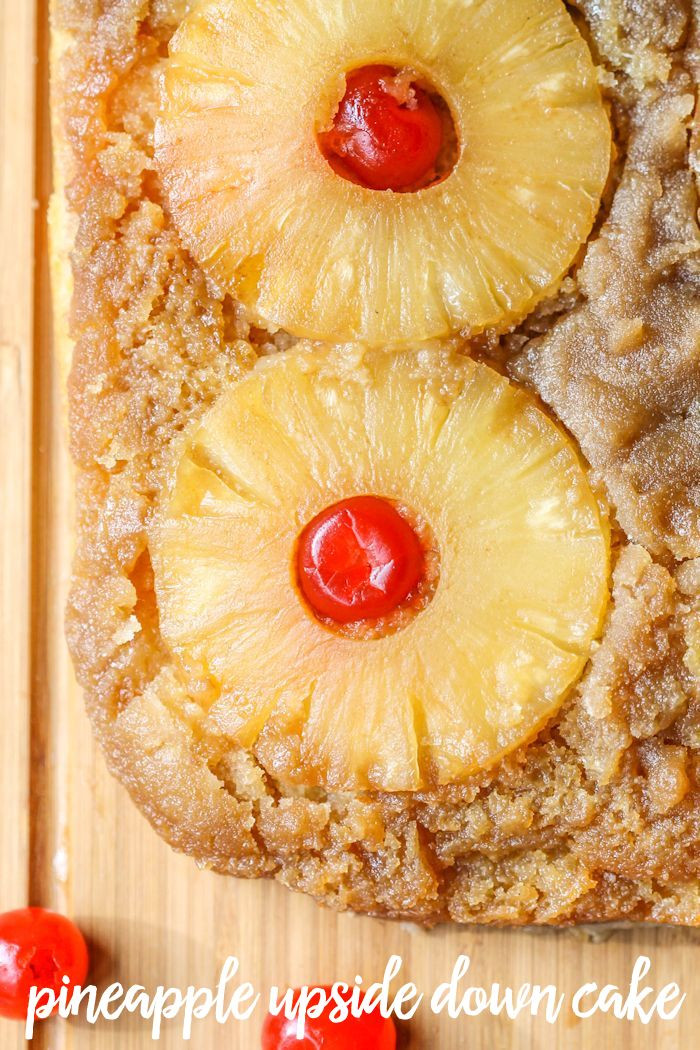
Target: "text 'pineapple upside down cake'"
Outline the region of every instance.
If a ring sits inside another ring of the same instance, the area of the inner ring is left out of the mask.
[[[77,469],[78,540],[67,633],[93,724],[109,764],[157,830],[176,848],[223,874],[272,877],[337,907],[419,921],[562,924],[621,919],[700,923],[700,270],[695,113],[700,37],[700,11],[692,0],[137,0],[53,0],[53,90],[57,181],[51,223],[58,346],[68,379],[72,451]]]

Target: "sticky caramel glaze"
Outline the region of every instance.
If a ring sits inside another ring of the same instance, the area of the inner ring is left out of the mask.
[[[190,6],[187,2],[55,0],[55,35],[73,42],[55,70],[59,157],[67,146],[77,175],[69,184],[66,202],[76,218],[70,397],[72,451],[78,468],[78,546],[68,620],[70,644],[97,734],[112,768],[159,831],[176,847],[221,871],[244,876],[271,876],[339,907],[412,919],[557,924],[617,918],[692,923],[699,921],[700,807],[698,772],[700,737],[700,564],[673,557],[697,557],[697,308],[698,268],[695,190],[689,168],[687,134],[692,97],[689,4],[655,0],[643,7],[629,0],[581,0],[617,127],[621,179],[608,221],[593,236],[579,281],[573,274],[557,296],[509,336],[484,340],[484,352],[537,389],[578,438],[617,510],[620,526],[613,601],[604,636],[585,676],[552,726],[501,764],[461,785],[416,795],[286,796],[266,775],[254,756],[202,733],[201,720],[217,689],[200,670],[178,671],[160,637],[147,549],[148,523],[176,455],[178,438],[260,354],[283,350],[290,340],[251,327],[237,304],[220,293],[191,262],[162,206],[151,149],[158,76],[170,36]],[[57,259],[71,248],[57,234]]]

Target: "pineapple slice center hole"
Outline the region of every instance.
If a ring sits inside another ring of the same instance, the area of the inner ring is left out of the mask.
[[[441,182],[450,175],[457,163],[459,147],[456,125],[447,101],[425,78],[410,69],[383,64],[363,66],[348,72],[342,80],[341,94],[329,119],[322,121],[316,137],[319,149],[334,172],[342,178],[370,190],[405,193],[418,191]]]
[[[432,531],[424,520],[404,504],[375,495],[359,495],[337,502],[319,513],[304,527],[297,541],[294,559],[296,581],[300,598],[311,615],[330,630],[358,640],[384,637],[406,627],[426,606],[434,595],[439,577],[439,555]]]

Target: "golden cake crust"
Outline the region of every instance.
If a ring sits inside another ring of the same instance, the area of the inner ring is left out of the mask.
[[[150,524],[180,436],[196,425],[225,385],[250,369],[259,355],[285,350],[291,339],[253,327],[238,304],[208,281],[185,251],[165,208],[153,162],[152,133],[158,106],[157,84],[170,37],[191,6],[186,0],[53,0],[53,87],[57,182],[51,216],[57,348],[68,370],[71,446],[76,466],[77,548],[67,624],[69,641],[93,724],[111,768],[158,831],[175,847],[224,874],[273,877],[337,906],[425,922],[566,923],[627,919],[696,924],[700,919],[700,327],[695,138],[690,138],[695,100],[697,30],[691,3],[677,0],[583,0],[576,6],[600,66],[616,132],[618,159],[611,195],[581,266],[551,299],[511,334],[483,336],[476,351],[532,388],[576,437],[617,517],[613,598],[602,640],[582,680],[556,719],[535,741],[463,784],[414,794],[293,792],[274,782],[254,755],[202,730],[203,699],[185,688],[160,634],[148,545]]]

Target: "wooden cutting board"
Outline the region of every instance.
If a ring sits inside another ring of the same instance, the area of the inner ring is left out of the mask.
[[[0,488],[1,592],[0,685],[4,717],[0,745],[0,912],[30,902],[66,911],[77,919],[91,942],[96,984],[214,985],[225,957],[239,955],[243,974],[266,995],[270,986],[380,976],[391,953],[403,956],[405,975],[427,993],[448,976],[459,953],[471,955],[473,983],[521,986],[522,982],[554,983],[569,993],[586,982],[627,984],[636,957],[643,952],[652,958],[654,984],[677,981],[689,997],[676,1022],[645,1025],[602,1017],[582,1021],[565,1009],[554,1027],[541,1018],[435,1018],[426,1003],[402,1037],[403,1050],[593,1050],[615,1044],[621,1050],[673,1050],[695,1046],[700,1025],[700,984],[693,969],[700,961],[700,935],[690,931],[644,929],[620,931],[599,944],[569,932],[441,929],[433,932],[330,912],[273,884],[236,882],[202,871],[162,843],[108,774],[92,740],[63,640],[62,619],[71,550],[71,486],[51,344],[45,217],[50,181],[47,99],[47,17],[44,0],[0,0]],[[152,1045],[145,1023],[131,1019],[112,1024],[48,1023],[34,1042],[39,1047],[60,1050],[134,1050]],[[191,1045],[198,1050],[256,1050],[262,1010],[248,1023],[223,1029],[213,1023],[197,1028]],[[18,1026],[0,1021],[0,1049],[13,1050],[24,1043]],[[180,1033],[166,1027],[165,1048],[184,1046]]]

